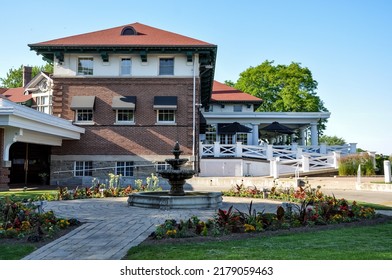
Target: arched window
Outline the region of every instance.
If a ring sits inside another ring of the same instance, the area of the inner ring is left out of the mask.
[[[124,27],[121,33],[122,36],[125,36],[123,35],[128,36],[137,35],[137,33],[135,29],[131,26],[127,26],[125,27]]]

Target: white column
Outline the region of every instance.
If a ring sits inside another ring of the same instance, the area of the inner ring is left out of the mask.
[[[335,169],[339,168],[339,163],[341,156],[340,152],[332,152],[333,154],[333,164],[334,168],[337,168]]]
[[[219,158],[220,156],[220,142],[214,142],[214,149],[213,147],[214,151],[214,157],[215,157]]]
[[[311,145],[313,146],[317,146],[318,144],[318,134],[317,123],[310,123],[311,129]]]
[[[389,160],[384,160],[384,171],[385,183],[391,183],[391,165]]]
[[[301,128],[300,127],[299,133],[300,131],[299,135],[300,133],[299,145],[305,145],[305,130],[307,129]]]
[[[259,133],[258,124],[252,124],[252,141],[251,145],[258,145],[259,135]]]
[[[274,179],[278,179],[279,177],[279,166],[280,158],[278,157],[276,158],[271,160],[270,163],[270,177],[271,175]]]
[[[268,160],[274,159],[273,158],[273,147],[272,145],[268,145],[267,148],[266,155]]]
[[[235,150],[236,148],[235,152],[236,156],[237,157],[241,158],[242,156],[242,142],[237,142],[236,145]]]
[[[302,171],[305,172],[309,172],[310,168],[310,166],[309,157],[302,155]]]

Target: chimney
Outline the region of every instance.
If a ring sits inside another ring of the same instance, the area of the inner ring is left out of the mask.
[[[32,79],[32,67],[28,66],[23,66],[23,87],[25,87]]]

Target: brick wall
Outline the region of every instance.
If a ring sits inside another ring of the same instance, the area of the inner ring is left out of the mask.
[[[74,111],[69,108],[73,96],[96,96],[94,112],[95,126],[83,126],[86,130],[80,141],[64,141],[63,146],[52,150],[52,154],[108,154],[112,155],[121,154],[145,155],[164,154],[170,154],[174,142],[178,140],[185,155],[190,155],[192,151],[192,102],[193,80],[188,78],[54,78],[54,95],[53,114],[69,120],[74,120]],[[174,96],[178,96],[178,108],[176,114],[176,125],[156,125],[156,112],[153,108],[153,102],[154,96]],[[135,114],[135,125],[114,125],[116,115],[111,106],[113,96],[136,96],[137,100]],[[197,97],[199,95],[197,82]]]
[[[146,156],[150,158],[155,155],[167,155],[172,158],[172,151],[175,141],[179,141],[184,156],[192,156],[192,113],[193,79],[188,78],[60,78],[55,77],[53,93],[53,114],[69,120],[74,120],[76,114],[70,107],[73,96],[95,96],[94,119],[95,125],[83,125],[85,131],[80,140],[64,141],[61,147],[52,147],[52,155],[62,156],[69,155],[90,155],[137,156],[142,159]],[[154,96],[178,96],[176,116],[176,125],[156,125],[156,112],[153,108]],[[136,96],[135,125],[114,125],[116,118],[116,113],[112,108],[112,99],[116,96]],[[51,167],[52,173],[64,169],[64,165],[71,165],[72,161],[65,163],[51,160]],[[199,80],[196,82],[196,103],[200,103]],[[198,112],[196,118],[196,149],[198,149]],[[65,174],[59,177],[69,177],[72,174]],[[68,181],[72,184],[71,177]]]

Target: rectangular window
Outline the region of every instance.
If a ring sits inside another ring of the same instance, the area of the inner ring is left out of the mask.
[[[156,170],[157,172],[162,171],[168,170],[170,166],[170,165],[165,162],[156,162],[155,164]]]
[[[36,104],[31,107],[35,108],[38,111],[43,112],[49,114],[53,113],[52,112],[51,96],[47,95],[38,95],[40,96],[36,96],[35,101]]]
[[[129,58],[122,58],[120,64],[120,75],[123,76],[130,76],[131,74],[131,59]]]
[[[232,111],[237,112],[242,112],[242,105],[234,105],[233,108],[234,110]]]
[[[160,58],[159,63],[159,75],[174,75],[174,58]]]
[[[206,140],[207,144],[213,144],[216,140],[216,125],[207,125],[206,130]]]
[[[93,75],[93,58],[79,58],[78,61],[78,75]]]
[[[87,176],[92,176],[92,161],[76,161],[74,167],[74,176],[80,177]]]
[[[117,110],[117,122],[122,122],[133,123],[134,121],[134,110],[130,110],[120,109],[122,110]]]
[[[175,123],[175,110],[167,110],[161,109],[163,110],[157,110],[157,122],[160,123]]]
[[[75,121],[79,123],[84,123],[82,122],[88,123],[86,122],[90,123],[93,122],[93,110],[91,109],[79,109],[77,110],[76,111],[76,119]]]
[[[220,144],[233,144],[233,134],[220,134]]]
[[[116,165],[116,175],[121,175],[125,177],[132,177],[133,175],[133,173],[134,163],[131,161],[127,162],[117,162]]]
[[[237,133],[236,137],[236,141],[238,142],[242,142],[242,144],[247,145],[248,138],[248,134],[246,133]]]

